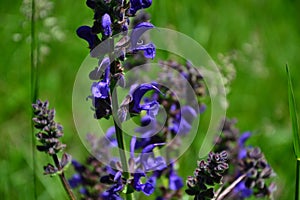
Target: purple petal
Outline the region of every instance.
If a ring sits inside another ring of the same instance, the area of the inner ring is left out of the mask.
[[[119,171],[115,174],[114,179],[115,182],[119,182],[120,181],[122,176],[122,172]]]
[[[151,59],[155,59],[154,58],[156,54],[156,48],[154,44],[153,43],[149,43],[149,44],[137,46],[134,50],[140,50],[144,51],[144,54],[145,58]]]
[[[247,150],[244,148],[240,149],[240,151],[238,153],[238,157],[239,159],[243,159],[247,157]]]
[[[178,176],[175,172],[171,173],[170,172],[169,181],[169,188],[172,190],[178,190],[183,187],[183,183],[182,178]]]
[[[155,27],[150,23],[148,22],[143,22],[141,23],[140,23],[136,25],[131,33],[130,40],[131,38],[131,46],[132,50],[136,50],[135,49],[137,46],[137,44],[141,36],[147,31]]]
[[[134,158],[134,153],[136,141],[136,137],[134,136],[133,136],[130,143],[130,156],[133,160]]]
[[[153,149],[158,146],[162,146],[166,144],[167,143],[154,143],[156,144],[151,144],[147,146],[142,150],[142,154],[152,152]]]
[[[243,147],[245,143],[249,138],[251,136],[251,132],[246,132],[242,134],[239,138],[238,143],[240,147]]]
[[[91,87],[91,92],[94,98],[98,98],[105,99],[109,97],[109,87],[106,81],[102,81],[98,82],[94,82]]]
[[[194,108],[193,108],[190,106],[184,106],[181,111],[181,116],[185,119],[186,119],[187,122],[191,124],[193,121],[196,116],[197,118],[197,113]]]
[[[112,24],[111,19],[110,17],[107,13],[103,15],[102,18],[102,25],[101,23],[104,33],[105,36],[111,36],[112,32],[111,27],[111,22]]]
[[[151,84],[147,83],[139,85],[131,94],[133,102],[133,106],[132,111],[138,113],[140,113],[141,109],[140,102],[145,93],[151,90],[154,90],[160,92],[160,90],[158,88]]]
[[[145,177],[146,176],[144,172],[136,172],[138,173],[134,173],[133,186],[136,191],[141,191],[143,187],[143,184],[140,183],[140,179],[141,177]]]
[[[152,194],[153,193],[155,189],[153,185],[147,182],[146,182],[142,190],[144,194],[148,196]]]
[[[83,39],[87,41],[89,45],[89,48],[92,49],[97,45],[101,42],[100,41],[98,37],[96,36],[98,35],[92,34],[91,29],[91,27],[87,26],[82,26],[78,28],[77,31],[76,30],[78,36]]]
[[[153,101],[148,103],[147,103],[141,106],[141,109],[147,111],[147,115],[153,119],[155,118],[155,117],[158,113],[160,107],[158,102],[157,101]]]
[[[75,188],[81,184],[82,180],[81,176],[79,175],[81,174],[74,174],[71,179],[68,180],[69,184],[70,184],[71,188]]]
[[[242,198],[246,198],[251,196],[253,192],[251,189],[247,188],[244,181],[240,182],[234,189],[234,192],[239,194]]]
[[[109,79],[110,69],[110,59],[107,57],[105,57],[105,59],[104,57],[99,65],[99,68],[104,71],[105,71],[104,75],[104,79],[105,79],[107,83]]]
[[[142,0],[142,8],[147,8],[151,6],[152,2],[152,0]]]
[[[141,160],[143,164],[146,171],[157,170],[161,171],[162,170],[166,168],[167,166],[165,161],[163,157],[159,156],[157,157],[153,157],[153,155],[149,154],[146,155],[148,156],[143,156],[142,160]]]
[[[130,0],[130,7],[129,11],[131,15],[135,15],[135,13],[139,10],[143,8],[147,8],[151,6],[152,2],[152,0]]]

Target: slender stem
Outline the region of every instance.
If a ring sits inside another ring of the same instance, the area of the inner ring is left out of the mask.
[[[218,200],[223,200],[236,186],[237,185],[246,177],[246,174],[244,174],[237,179],[230,185],[220,194],[215,198],[213,199]]]
[[[118,118],[116,117],[114,117],[114,124],[116,132],[117,143],[118,143],[120,157],[123,170],[124,177],[127,179],[129,178],[128,168],[126,155],[125,152],[125,143],[122,130],[121,124]],[[117,92],[115,91],[111,93],[112,97],[112,101],[113,111],[117,112],[118,108],[118,101]],[[117,116],[116,114],[113,116]]]
[[[118,102],[118,98],[116,89],[114,92],[114,89],[116,86],[114,83],[111,88],[112,105],[114,117],[114,124],[116,132],[116,137],[119,149],[119,153],[121,162],[122,165],[124,178],[128,180],[130,178],[130,174],[128,168],[127,160],[126,155],[126,147],[123,135],[121,123],[118,118],[116,113],[118,112],[118,107],[119,109]],[[126,194],[126,200],[134,200],[134,196],[133,193],[129,193],[131,194]]]
[[[35,0],[32,0],[31,3],[31,32],[30,39],[31,37],[30,57],[31,61],[30,74],[31,83],[30,90],[30,98],[31,103],[35,103],[37,98],[38,93],[37,80],[37,62],[36,51],[35,30]],[[30,120],[31,122],[31,136],[32,150],[31,155],[32,153],[32,167],[33,171],[32,171],[34,195],[34,199],[37,199],[37,195],[36,184],[37,180],[36,173],[36,150],[35,148],[36,144],[36,140],[34,130],[34,124],[31,118],[35,115],[32,111]]]
[[[300,196],[300,160],[298,159],[297,158],[296,171],[296,183],[295,188],[296,186],[295,191],[295,200],[299,200]]]
[[[59,174],[59,176],[64,188],[67,193],[69,197],[69,199],[74,200],[76,200],[76,197],[75,197],[69,184],[64,175],[64,172],[63,172]],[[52,157],[57,168],[60,169],[60,163],[58,158],[56,154],[55,153]]]

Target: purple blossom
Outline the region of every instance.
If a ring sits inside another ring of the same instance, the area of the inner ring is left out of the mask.
[[[140,133],[140,137],[142,137],[136,142],[135,147],[135,149],[142,148],[150,144],[151,140],[151,137],[155,135],[159,130],[160,128],[158,124],[156,119],[151,117],[147,115],[145,115],[141,120],[141,127],[136,128],[135,131],[135,132]]]
[[[89,49],[91,50],[97,46],[100,42],[100,41],[97,35],[92,33],[92,31],[91,27],[87,26],[82,26],[78,28],[77,31],[76,30],[78,36],[83,39],[87,41],[89,45]]]
[[[136,191],[142,191],[144,194],[148,196],[154,192],[155,186],[153,183],[154,183],[152,179],[148,179],[145,183],[143,183],[140,181],[141,177],[146,177],[146,174],[143,172],[136,172],[135,174],[134,172],[133,186]]]
[[[179,177],[174,169],[174,164],[173,162],[170,166],[169,179],[169,188],[172,190],[176,190],[174,191],[178,190],[183,187],[183,181],[181,177]]]
[[[130,7],[129,12],[131,15],[135,15],[136,12],[141,9],[150,7],[152,3],[152,0],[130,0]]]
[[[74,168],[77,172],[82,172],[86,169],[85,168],[82,164],[77,161],[73,159],[72,162],[72,164]]]
[[[116,147],[118,146],[117,141],[115,137],[115,127],[113,126],[111,127],[108,129],[107,129],[106,133],[106,137],[108,140],[109,142],[110,140],[110,144],[112,147]]]
[[[137,46],[134,50],[139,50],[144,51],[144,54],[145,58],[151,59],[155,59],[154,58],[156,54],[156,48],[154,44],[153,43],[149,43],[149,44]]]
[[[167,167],[164,158],[160,156],[156,157],[154,156],[153,149],[158,146],[162,146],[166,144],[164,143],[157,143],[148,145],[145,147],[143,149],[139,157],[138,158],[134,158],[134,153],[136,141],[136,136],[132,137],[130,145],[130,151],[131,159],[135,160],[136,163],[140,163],[141,164],[144,171],[148,171],[161,170],[165,169]]]
[[[244,133],[239,137],[238,144],[240,147],[244,147],[245,143],[251,136],[251,132],[246,132]]]
[[[101,23],[104,35],[107,36],[111,36],[112,34],[111,24],[112,24],[110,16],[107,13],[103,15],[102,18],[102,23]]]
[[[146,93],[147,92],[151,90],[154,90],[160,92],[158,88],[153,85],[154,84],[144,83],[146,84],[142,84],[135,88],[133,92],[132,90],[131,96],[130,94],[132,100],[131,104],[132,106],[130,111],[134,113],[139,113],[143,110],[145,110],[151,114],[155,114],[151,111],[153,111],[157,110],[158,103],[155,101],[150,102],[143,104],[145,105],[140,105],[141,100]]]
[[[91,91],[93,98],[98,98],[105,99],[109,97],[109,87],[107,82],[105,81],[101,81],[99,82],[94,82],[91,87]]]
[[[234,192],[240,196],[242,198],[246,198],[251,196],[253,192],[252,189],[247,188],[244,181],[240,182],[234,189]]]
[[[167,166],[165,160],[162,156],[158,156],[156,157],[154,156],[153,149],[158,146],[162,146],[166,144],[164,143],[157,143],[155,144],[151,144],[147,146],[142,150],[141,157],[141,162],[146,172],[147,171],[151,171],[158,170],[160,171],[166,168]]]
[[[75,188],[79,186],[82,182],[82,179],[80,174],[77,173],[75,174],[70,178],[72,179],[69,179],[69,183],[71,187],[71,188]]]
[[[148,22],[143,22],[138,24],[133,28],[133,29],[131,33],[130,40],[131,38],[131,47],[133,51],[137,46],[138,42],[139,41],[141,36],[147,31],[155,27],[152,24]]]
[[[91,91],[92,95],[87,98],[92,98],[92,103],[94,107],[95,111],[95,119],[99,119],[103,117],[108,117],[112,113],[110,97],[109,93],[110,93],[109,83],[110,83],[109,77],[110,75],[110,67],[109,63],[110,63],[109,59],[104,58],[100,64],[100,68],[105,68],[104,77],[101,81],[97,82],[94,82],[91,87]]]
[[[196,118],[197,114],[195,110],[192,107],[188,106],[184,106],[181,110],[181,112],[176,115],[172,122],[174,123],[170,126],[170,130],[175,134],[181,134],[185,135],[185,134],[189,133],[192,127],[192,123],[195,118]]]
[[[106,200],[119,200],[123,199],[119,196],[119,192],[123,190],[124,186],[122,182],[122,172],[118,171],[114,171],[114,170],[107,166],[108,172],[112,172],[109,175],[101,177],[100,181],[103,183],[113,183],[113,184],[109,189],[102,193],[102,198]],[[113,177],[112,179],[111,181],[111,177]]]
[[[250,132],[246,132],[244,133],[239,137],[238,142],[239,150],[238,154],[238,158],[241,159],[246,158],[247,154],[247,148],[245,146],[245,142],[251,137],[251,133]]]

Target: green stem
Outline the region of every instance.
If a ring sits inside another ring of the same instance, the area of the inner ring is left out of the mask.
[[[300,196],[300,160],[298,159],[297,158],[296,171],[296,183],[295,188],[296,186],[295,191],[295,200],[299,200]]]
[[[31,63],[30,72],[31,85],[30,88],[30,98],[31,103],[35,103],[37,98],[38,93],[37,80],[37,59],[36,54],[35,54],[37,50],[36,48],[35,27],[35,0],[32,0],[31,5],[31,32],[30,39],[31,37],[30,56]],[[36,173],[36,150],[35,148],[36,144],[36,140],[34,130],[34,124],[31,118],[35,115],[32,111],[30,120],[31,122],[31,133],[32,153],[31,151],[32,157],[32,169],[33,169],[32,173],[33,181],[34,199],[37,199],[37,195],[36,184],[37,180]]]
[[[117,114],[119,106],[118,105],[118,98],[116,89],[114,92],[114,90],[116,86],[114,83],[111,88],[112,105],[113,111],[114,120],[114,124],[116,132],[116,137],[119,149],[119,153],[123,171],[124,178],[127,180],[130,178],[130,174],[128,168],[127,160],[126,155],[126,146],[125,141],[123,135],[121,123],[118,118],[118,116]],[[134,196],[133,193],[129,193],[131,194],[126,194],[126,200],[134,200]]]
[[[75,197],[69,184],[65,177],[64,172],[63,172],[59,174],[59,176],[64,188],[68,195],[69,199],[74,200],[76,200],[76,197]],[[56,154],[55,153],[52,157],[57,168],[60,169],[60,163]]]
[[[121,124],[117,116],[118,104],[118,100],[117,93],[116,91],[111,93],[112,97],[112,105],[114,113],[114,124],[116,132],[117,143],[118,143],[120,157],[123,170],[124,177],[127,179],[129,178],[129,175],[127,161],[126,154],[125,143],[122,130]]]

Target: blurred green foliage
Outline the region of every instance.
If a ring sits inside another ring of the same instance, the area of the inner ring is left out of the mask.
[[[204,1],[187,0],[183,1],[161,0],[154,0],[152,7],[148,10],[152,16],[152,23],[159,27],[168,27],[184,33],[198,41],[217,62],[222,62],[220,55],[229,56],[236,70],[236,78],[230,85],[228,117],[236,117],[238,121],[238,126],[242,131],[251,130],[254,135],[248,143],[261,147],[278,176],[276,180],[278,184],[277,199],[293,199],[295,162],[293,160],[292,137],[288,109],[285,70],[285,63],[289,64],[294,84],[296,100],[298,104],[300,97],[300,86],[296,80],[300,80],[300,60],[298,54],[300,50],[300,1],[292,0],[252,0],[222,1],[218,0]],[[3,24],[0,28],[2,50],[0,64],[1,75],[0,82],[0,91],[2,108],[0,114],[1,128],[0,177],[0,199],[34,199],[31,145],[30,112],[30,44],[28,38],[30,31],[30,24],[20,10],[23,1],[17,0],[12,3],[7,0],[1,0],[0,5],[0,17]],[[92,12],[85,5],[85,1],[77,1],[66,0],[53,2],[54,7],[49,16],[54,16],[57,20],[56,24],[61,30],[65,37],[61,39],[40,40],[46,53],[39,65],[39,97],[44,100],[48,98],[51,107],[55,107],[57,112],[57,120],[64,125],[65,135],[63,139],[68,145],[66,150],[81,161],[87,154],[76,133],[72,118],[71,104],[72,100],[72,88],[76,73],[81,63],[88,53],[87,44],[76,36],[75,31],[78,26],[92,23]],[[37,153],[37,190],[38,199],[65,199],[65,195],[57,178],[43,177],[42,166],[50,161],[44,154]],[[180,173],[184,178],[193,172],[191,161],[196,161],[199,148],[196,141],[180,160],[181,164]],[[52,33],[45,26],[45,22],[37,22],[37,32]]]

